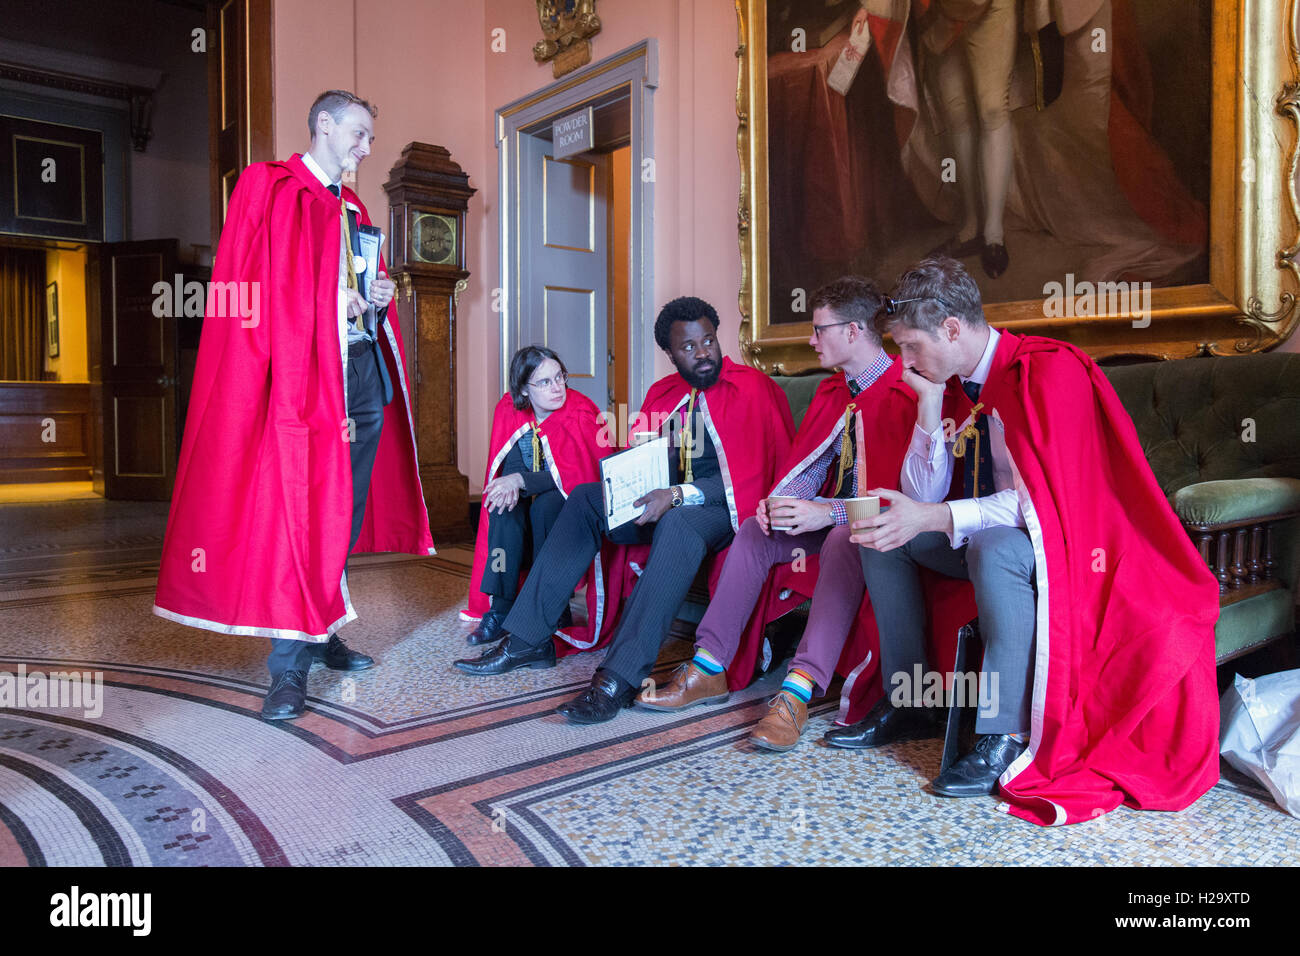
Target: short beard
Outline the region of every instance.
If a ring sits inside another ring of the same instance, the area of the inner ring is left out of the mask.
[[[714,364],[713,371],[703,377],[694,371],[694,362],[688,368],[676,367],[679,373],[691,387],[702,391],[711,387],[719,380],[722,368],[720,361]]]

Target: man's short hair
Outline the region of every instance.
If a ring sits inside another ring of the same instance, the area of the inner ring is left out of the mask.
[[[368,111],[372,118],[377,117],[378,110],[367,101],[348,91],[342,90],[328,90],[317,97],[309,111],[308,126],[312,141],[316,136],[316,125],[318,114],[322,111],[328,112],[336,122],[341,122],[344,114],[351,105],[361,106]]]
[[[882,336],[898,325],[908,328],[923,330],[934,336],[946,317],[955,316],[971,327],[979,328],[987,325],[982,308],[982,299],[978,286],[959,261],[943,256],[924,258],[901,276],[891,297],[896,303],[895,314],[889,315],[884,308],[876,316],[876,328]]]
[[[814,312],[819,308],[827,308],[843,321],[857,324],[878,346],[881,340],[873,320],[883,304],[883,295],[874,281],[857,276],[844,276],[818,288],[811,298],[811,308]]]
[[[670,329],[675,322],[689,322],[707,318],[713,324],[715,334],[719,326],[719,317],[714,307],[700,298],[687,296],[677,298],[664,305],[656,319],[654,333],[656,342],[660,348],[666,351],[670,350]]]

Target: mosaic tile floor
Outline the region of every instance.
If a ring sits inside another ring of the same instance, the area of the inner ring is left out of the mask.
[[[460,675],[449,662],[468,653],[458,615],[466,588],[465,549],[445,548],[433,559],[369,556],[354,562],[350,581],[360,618],[343,631],[349,643],[378,657],[380,667],[348,676],[318,668],[311,673],[308,715],[294,722],[265,723],[257,716],[266,684],[264,642],[202,634],[150,615],[153,570],[145,553],[160,528],[154,506],[118,510],[102,502],[80,514],[0,512],[0,673],[83,669],[103,674],[102,713],[34,707],[0,708],[0,865],[748,864],[1111,865],[1154,864],[1292,864],[1300,854],[1300,825],[1245,781],[1228,778],[1180,815],[1121,810],[1088,824],[1048,831],[998,813],[995,799],[948,801],[923,790],[939,763],[939,741],[911,742],[868,752],[835,751],[815,743],[834,715],[831,705],[816,706],[803,745],[785,756],[754,750],[745,740],[777,683],[771,675],[723,704],[677,716],[631,710],[596,728],[569,726],[552,709],[584,685],[598,662],[593,654],[568,658],[549,671],[523,670],[492,681]],[[35,522],[49,528],[46,566],[31,560],[35,539],[10,533]],[[664,674],[690,650],[674,640],[659,659]]]

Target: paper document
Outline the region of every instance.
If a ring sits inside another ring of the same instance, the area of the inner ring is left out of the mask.
[[[640,516],[644,510],[644,505],[637,506],[632,503],[654,489],[666,489],[669,484],[668,437],[664,436],[605,458],[600,462],[607,529],[612,530]]]
[[[362,256],[365,260],[366,266],[362,274],[364,278],[364,296],[368,301],[370,284],[378,276],[380,252],[382,246],[383,236],[378,227],[361,224],[358,229],[357,239]],[[375,310],[372,305],[369,310],[372,320],[375,318]],[[366,323],[368,327],[373,327],[374,321]]]

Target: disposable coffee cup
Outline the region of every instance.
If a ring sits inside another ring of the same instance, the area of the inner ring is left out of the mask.
[[[772,513],[774,509],[783,503],[803,500],[796,496],[771,496],[766,498],[769,518],[771,522],[771,530],[778,531],[787,532],[792,529],[788,526],[778,526],[772,518]]]
[[[845,499],[844,504],[850,528],[854,522],[875,517],[880,514],[880,496],[868,496]]]
[[[631,438],[630,447],[636,447],[642,444],[656,440],[659,436],[658,432],[650,431],[638,431],[632,433]]]

